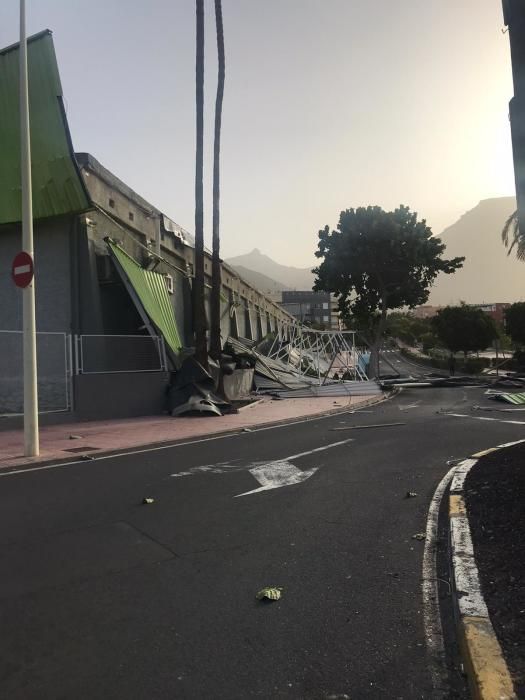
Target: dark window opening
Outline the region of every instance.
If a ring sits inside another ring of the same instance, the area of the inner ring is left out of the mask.
[[[129,212],[128,216],[130,221],[134,221],[134,214],[131,212]]]
[[[114,199],[110,198],[109,201],[109,205],[112,209],[113,208],[115,207],[115,203]]]

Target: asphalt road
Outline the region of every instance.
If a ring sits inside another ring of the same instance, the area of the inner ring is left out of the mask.
[[[473,405],[490,405],[479,388],[407,390],[391,401],[353,414],[346,414],[181,446],[0,477],[0,696],[11,699],[216,698],[434,698],[422,617],[421,570],[424,543],[412,539],[413,534],[424,531],[429,502],[440,479],[448,471],[447,460],[465,457],[477,450],[525,436],[525,415],[478,411]],[[288,459],[289,474],[318,469],[301,483],[239,496],[258,487],[279,470],[260,466]],[[270,603],[257,602],[254,594],[264,586],[283,586],[282,600]],[[404,422],[401,426],[359,429],[364,425]],[[499,422],[523,415],[524,425]],[[156,499],[152,505],[141,505],[144,496]],[[419,494],[414,498],[403,498],[408,490]]]

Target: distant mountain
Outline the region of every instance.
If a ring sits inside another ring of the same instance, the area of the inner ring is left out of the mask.
[[[438,305],[456,304],[462,300],[468,303],[481,303],[512,302],[525,299],[525,263],[517,260],[514,254],[509,257],[501,239],[501,231],[507,218],[516,208],[516,200],[512,197],[503,197],[483,200],[475,207],[463,215],[456,223],[444,230],[440,237],[447,247],[445,253],[446,258],[466,256],[463,268],[451,275],[439,274],[427,304]]]
[[[276,262],[269,257],[263,254],[256,248],[247,254],[234,257],[226,260],[227,263],[238,269],[241,267],[258,273],[282,285],[284,289],[305,290],[311,290],[314,282],[315,277],[309,268],[299,268],[282,265]]]
[[[288,290],[289,288],[281,283],[265,275],[240,265],[231,265],[240,275],[243,278],[256,289],[264,294],[275,294],[284,290]]]

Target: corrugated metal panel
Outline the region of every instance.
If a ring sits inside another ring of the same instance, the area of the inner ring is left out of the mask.
[[[282,398],[299,398],[322,397],[356,396],[359,395],[376,395],[381,393],[379,386],[374,381],[349,381],[347,382],[341,382],[328,385],[312,386],[304,389],[288,390],[277,390],[275,393]]]
[[[496,397],[500,400],[513,404],[525,404],[525,393],[514,393],[512,394],[501,394]]]
[[[62,90],[51,33],[47,31],[28,39],[29,98],[33,199],[33,217],[37,219],[87,210],[90,206],[88,197],[75,162],[62,101]],[[19,127],[19,46],[15,45],[0,52],[0,224],[21,221],[20,132]]]
[[[182,345],[178,330],[174,312],[166,285],[165,276],[159,273],[144,269],[118,245],[108,240],[107,244],[120,271],[123,272],[135,291],[146,313],[156,328],[163,336],[168,347],[176,354],[180,351]]]

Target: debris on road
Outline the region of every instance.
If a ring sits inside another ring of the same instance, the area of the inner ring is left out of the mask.
[[[413,535],[412,538],[413,539],[420,541],[425,540],[426,538],[426,534],[424,533],[417,533]]]
[[[79,458],[82,460],[95,460],[95,457],[90,455],[84,454]]]
[[[69,439],[71,440],[82,439],[82,436],[78,435],[69,435]]]
[[[509,403],[514,404],[525,404],[525,393],[496,393],[498,394],[493,394],[490,398]]]
[[[144,498],[142,502],[145,505],[149,505],[154,503],[154,499],[152,498]]]
[[[242,432],[252,432],[252,429],[250,428],[244,427],[243,429],[242,427]]]
[[[257,592],[256,597],[257,600],[261,600],[265,599],[273,601],[279,600],[281,597],[281,592],[283,591],[283,587],[266,587]]]
[[[405,497],[406,499],[413,498],[417,497],[418,494],[415,492],[411,491],[407,491]]]
[[[348,426],[336,428],[331,428],[332,431],[337,431],[355,429],[363,429],[372,428],[389,427],[406,425],[406,422],[395,422],[393,423],[371,424],[364,425]]]

